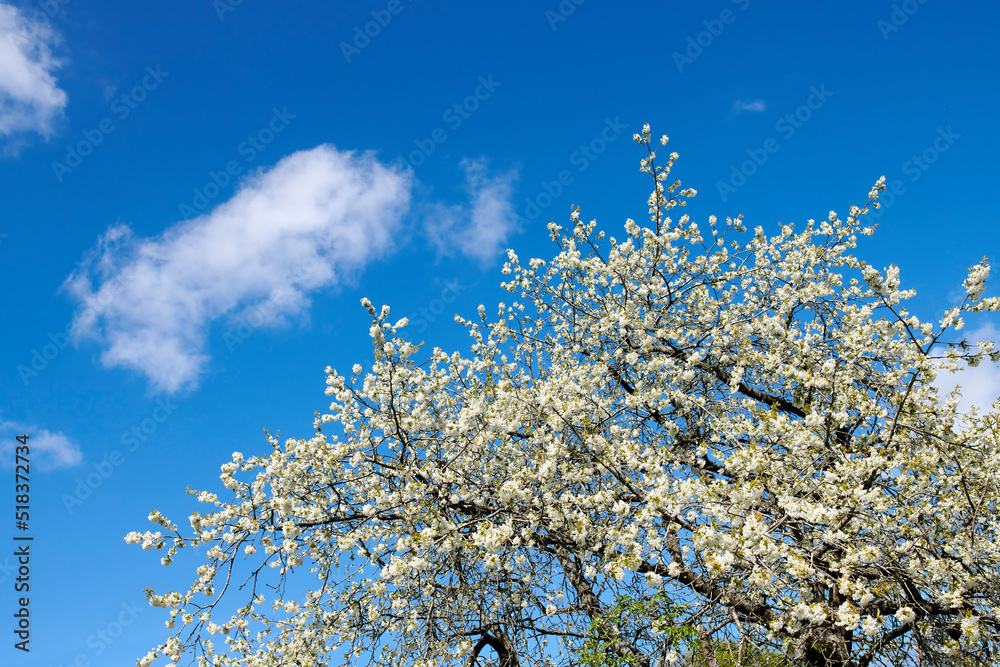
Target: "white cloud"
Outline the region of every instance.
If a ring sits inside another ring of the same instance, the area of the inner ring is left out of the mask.
[[[54,72],[62,63],[52,55],[52,48],[58,41],[58,37],[47,23],[30,19],[24,15],[15,7],[0,1],[0,138],[8,138],[26,132],[36,132],[47,137],[51,135],[53,121],[61,114],[67,103],[67,94],[57,86]]]
[[[971,406],[975,406],[982,412],[988,411],[1000,395],[1000,368],[987,358],[976,367],[964,369],[955,373],[941,372],[932,384],[938,389],[941,396],[947,395],[957,384],[961,387],[962,397],[959,404],[959,413],[966,414]],[[981,340],[990,340],[1000,344],[1000,331],[989,323],[965,334],[965,338],[974,348]]]
[[[130,368],[147,375],[156,389],[172,392],[195,385],[208,360],[203,348],[210,322],[266,301],[271,321],[306,312],[310,304],[308,293],[332,284],[392,249],[394,235],[410,204],[411,175],[380,164],[370,152],[360,155],[325,145],[289,155],[268,171],[260,171],[248,178],[231,199],[207,214],[175,225],[155,238],[139,239],[124,225],[111,226],[63,286],[80,305],[74,321],[74,337],[95,337],[105,348],[101,358],[106,367]]]
[[[519,176],[515,170],[500,174],[488,175],[486,160],[464,158],[460,164],[465,172],[465,187],[471,202],[467,205],[446,206],[439,204],[431,205],[425,217],[425,233],[443,256],[453,256],[459,252],[485,263],[500,257],[507,239],[517,226],[517,214],[512,201],[513,184]]]
[[[764,101],[759,99],[755,100],[741,100],[736,101],[734,105],[734,111],[737,113],[744,111],[748,111],[760,113],[765,111],[767,107]]]
[[[14,422],[2,421],[0,425],[0,435],[3,439],[0,450],[4,465],[9,468],[14,468],[16,461],[14,449],[20,445],[15,436],[25,434],[29,435],[28,445],[30,462],[42,470],[47,470],[77,466],[82,460],[82,454],[78,446],[61,432],[54,433],[47,430]]]

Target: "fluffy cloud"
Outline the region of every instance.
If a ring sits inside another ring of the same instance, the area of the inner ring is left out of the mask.
[[[517,214],[512,202],[513,183],[519,178],[515,170],[501,174],[489,174],[485,160],[476,160],[465,158],[460,164],[465,172],[465,189],[469,197],[469,204],[450,206],[439,204],[429,206],[425,218],[425,232],[441,255],[450,256],[460,253],[484,263],[498,259],[504,250],[504,244],[517,225]]]
[[[268,171],[260,171],[245,181],[231,199],[207,214],[175,225],[155,238],[137,238],[126,225],[111,226],[63,286],[79,305],[73,328],[75,338],[95,338],[105,347],[100,360],[108,367],[130,368],[147,375],[156,390],[172,392],[195,385],[208,360],[204,350],[207,331],[212,320],[266,303],[269,322],[303,312],[310,306],[309,293],[332,284],[392,249],[394,235],[410,204],[411,175],[380,164],[371,153],[344,152],[325,145],[289,155]]]
[[[14,437],[22,434],[29,434],[30,462],[42,470],[77,466],[82,460],[82,454],[78,446],[61,432],[54,433],[44,429],[8,421],[0,421],[0,433],[3,439],[0,448],[4,465],[9,468],[13,468],[15,464],[15,449],[19,444]]]
[[[66,105],[67,97],[65,92],[58,88],[54,74],[60,63],[52,54],[52,48],[59,38],[47,23],[30,19],[13,6],[0,2],[0,139],[8,140],[24,132],[36,132],[47,137],[52,133],[52,123],[62,112]]]

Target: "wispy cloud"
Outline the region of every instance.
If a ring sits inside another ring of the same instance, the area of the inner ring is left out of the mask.
[[[425,232],[442,256],[453,256],[460,253],[484,263],[498,258],[506,241],[517,225],[517,214],[512,201],[513,183],[519,178],[516,170],[498,174],[490,174],[485,160],[465,158],[460,164],[465,173],[465,188],[469,198],[469,204],[448,206],[437,204],[429,206],[425,218]]]
[[[33,426],[9,421],[0,421],[0,450],[4,466],[12,469],[15,464],[15,449],[20,443],[13,438],[18,435],[26,434],[30,436],[28,441],[30,462],[42,470],[48,470],[77,466],[83,458],[80,448],[61,432],[53,432]]]
[[[29,19],[13,6],[0,1],[0,139],[4,140],[6,153],[16,149],[20,134],[28,132],[35,132],[47,137],[53,133],[53,121],[62,114],[67,102],[67,94],[58,87],[54,74],[61,64],[51,53],[59,38],[48,24]]]
[[[740,99],[735,102],[733,108],[734,112],[739,113],[746,111],[760,113],[765,111],[767,107],[764,101],[760,99],[752,100],[744,100]]]
[[[79,306],[73,329],[76,338],[93,337],[105,348],[100,359],[108,367],[130,368],[147,375],[156,390],[171,392],[195,386],[209,359],[204,351],[207,331],[213,321],[268,299],[280,304],[279,323],[283,317],[308,312],[311,292],[334,283],[392,249],[394,235],[410,204],[411,175],[380,163],[371,153],[357,154],[326,145],[289,155],[268,171],[259,171],[245,181],[231,199],[207,214],[175,225],[155,238],[136,238],[125,224],[111,226],[63,285]]]
[[[942,396],[954,389],[956,385],[960,386],[962,395],[959,405],[959,412],[965,415],[973,405],[982,412],[991,410],[993,402],[1000,398],[1000,367],[986,359],[978,367],[964,369],[955,373],[947,372],[940,373],[933,383]],[[990,340],[1000,344],[1000,331],[991,324],[987,324],[967,333],[965,337],[973,347],[983,340]]]

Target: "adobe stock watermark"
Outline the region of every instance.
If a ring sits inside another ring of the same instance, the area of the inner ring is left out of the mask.
[[[768,161],[769,157],[778,151],[782,145],[776,137],[768,137],[759,148],[751,148],[746,150],[748,158],[740,163],[731,165],[730,174],[727,180],[717,180],[716,186],[722,201],[726,202],[729,196],[745,185],[750,178]],[[818,89],[815,85],[810,87],[811,93],[804,104],[800,105],[792,112],[788,113],[775,123],[774,129],[786,141],[792,138],[812,117],[814,112],[819,110],[834,93],[825,89],[825,84],[821,84]]]
[[[523,213],[518,216],[519,225],[524,226],[536,220],[561,195],[565,188],[575,181],[574,171],[562,168],[551,181],[541,180],[540,189],[534,196],[526,197]],[[609,117],[605,119],[605,125],[595,137],[570,154],[569,161],[570,165],[576,167],[576,174],[583,173],[608,147],[612,143],[626,131],[628,126],[620,121],[620,115],[613,120]]]
[[[79,317],[70,319],[62,329],[47,334],[47,342],[30,350],[31,357],[27,364],[18,364],[16,370],[23,384],[27,387],[31,380],[40,375],[61,353],[71,342],[74,324],[77,320],[84,326],[90,326],[97,318],[97,307],[103,308],[111,303],[115,297],[123,288],[125,284],[121,272],[104,284],[98,294],[89,301]],[[120,246],[120,240],[116,237],[108,240],[106,253],[113,254]]]
[[[18,8],[18,12],[29,22],[48,29],[52,29],[51,19],[57,15],[62,5],[68,4],[70,0],[44,0],[37,3],[37,7],[26,5]],[[9,43],[20,52],[23,45],[34,43],[35,37],[27,31],[25,23],[20,23],[7,35]]]
[[[237,155],[244,158],[243,162],[235,158],[228,160],[222,169],[216,171],[210,170],[206,181],[202,186],[193,188],[192,200],[178,205],[179,212],[183,219],[194,217],[207,209],[212,201],[238,176],[244,172],[246,164],[250,163],[271,143],[275,140],[276,135],[282,132],[297,116],[288,112],[287,107],[283,107],[280,111],[275,107],[269,120],[259,129],[237,145],[235,151]]]
[[[237,345],[242,345],[250,338],[257,329],[276,320],[282,310],[282,306],[288,301],[289,293],[282,289],[274,289],[267,300],[251,308],[240,317],[236,325],[232,327],[222,336],[229,352],[234,352]],[[310,271],[315,269],[318,264],[318,260],[311,267]]]
[[[144,610],[145,606],[140,606],[134,600],[129,603],[121,602],[120,610],[112,620],[97,629],[86,638],[85,645],[90,651],[77,653],[72,661],[57,667],[92,667],[91,657],[101,656],[135,621]]]
[[[75,477],[76,485],[72,493],[63,493],[61,499],[66,510],[70,515],[87,500],[126,462],[128,454],[134,452],[154,434],[175,412],[179,406],[167,399],[156,399],[153,407],[146,416],[120,435],[119,441],[123,448],[105,451],[101,462],[91,462],[89,471],[84,475]]]
[[[961,135],[953,131],[952,126],[937,128],[937,135],[929,146],[901,164],[900,170],[904,176],[907,176],[910,183],[915,183],[936,163],[943,153],[947,152]],[[878,209],[869,208],[869,215],[876,219],[880,218],[897,200],[901,196],[907,192],[907,184],[902,178],[896,178],[886,183],[886,189],[879,196],[880,205]]]
[[[484,77],[480,75],[477,79],[477,85],[471,94],[447,108],[442,115],[442,120],[453,131],[457,131],[471,115],[479,109],[482,103],[489,99],[503,83],[494,80],[492,73]],[[415,149],[406,156],[405,164],[414,167],[419,167],[436,151],[437,147],[447,141],[449,136],[443,127],[439,126],[432,130],[426,138],[414,140]]]
[[[171,73],[162,71],[160,64],[155,67],[146,66],[146,73],[140,81],[128,91],[115,98],[110,105],[111,115],[102,118],[94,128],[83,130],[81,139],[75,144],[66,146],[66,153],[63,161],[53,161],[51,166],[58,181],[62,182],[66,175],[76,170],[87,156],[91,155],[107,136],[114,132],[117,127],[114,118],[125,121],[139,105],[146,100],[150,92],[154,91]]]
[[[230,353],[234,352],[237,346],[246,342],[259,328],[276,321],[292,298],[291,289],[279,287],[272,290],[266,300],[244,311],[238,319],[235,325],[230,327],[222,336]],[[324,265],[319,256],[309,256],[284,274],[280,283],[287,286],[307,284],[312,281],[307,279],[319,268]],[[331,252],[335,245],[335,239],[318,239],[316,247],[327,253]]]
[[[57,15],[62,7],[69,4],[71,0],[42,0],[36,3],[37,6],[26,5],[19,8],[19,12],[31,22],[51,28],[51,19]],[[15,40],[20,41],[22,44],[34,40],[26,33],[23,30],[19,33],[10,33],[9,40],[15,47],[19,47]]]
[[[444,286],[437,297],[433,299],[424,306],[420,307],[417,312],[407,317],[409,325],[417,328],[416,333],[423,333],[429,325],[438,319],[446,310],[448,305],[455,302],[460,295],[467,291],[470,286],[463,283],[457,279],[445,281]]]
[[[693,35],[689,35],[686,40],[686,46],[683,52],[675,51],[670,55],[679,73],[683,73],[685,67],[691,64],[703,54],[705,50],[712,46],[725,30],[726,26],[733,24],[738,16],[730,7],[722,10],[717,18],[705,20],[701,23],[706,28]],[[751,0],[730,0],[743,12],[750,6]]]
[[[213,0],[212,4],[219,20],[224,21],[227,14],[232,12],[243,3],[243,0]]]
[[[888,19],[883,18],[879,18],[876,25],[882,36],[884,41],[888,41],[890,36],[895,32],[899,31],[920,8],[928,0],[903,0],[902,2],[893,4]]]
[[[5,583],[10,576],[17,573],[17,568],[16,564],[12,563],[10,556],[6,556],[0,564],[0,584]]]
[[[63,330],[47,333],[48,341],[39,348],[31,348],[31,357],[27,364],[18,364],[16,369],[24,386],[28,386],[31,380],[39,375],[68,346],[71,340],[71,333],[73,326],[73,320],[69,321]]]
[[[401,0],[389,0],[384,9],[369,11],[373,19],[361,25],[355,25],[353,33],[353,38],[351,42],[341,41],[339,47],[348,64],[352,63],[352,58],[359,54],[371,44],[372,40],[378,37],[390,24],[395,16],[399,15],[403,10],[405,6]]]
[[[560,23],[565,22],[576,11],[577,7],[583,4],[587,0],[561,0],[555,10],[549,9],[545,11],[544,15],[549,24],[552,31],[555,31]]]
[[[41,0],[37,4],[48,18],[54,18],[59,12],[62,7],[69,4],[71,0]]]

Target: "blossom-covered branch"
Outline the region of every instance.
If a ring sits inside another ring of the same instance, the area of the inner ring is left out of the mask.
[[[570,665],[597,644],[622,664],[646,667],[724,646],[730,655],[754,655],[811,665],[992,663],[1000,638],[999,429],[995,412],[957,416],[958,394],[941,397],[931,383],[939,372],[998,357],[989,342],[974,349],[951,337],[967,314],[1000,310],[1000,298],[983,296],[990,266],[984,261],[969,272],[964,300],[935,325],[908,312],[897,267],[879,270],[852,255],[885,180],[879,178],[863,206],[794,228],[748,231],[742,218],[708,219],[704,229],[687,215],[672,217],[696,192],[668,179],[677,154],[660,163],[647,125],[635,139],[646,152],[639,169],[653,179],[648,226],[627,219],[621,241],[571,213],[571,229],[548,225],[559,254],[523,264],[512,250],[503,269],[513,301],[473,320],[455,316],[471,335],[471,354],[423,349],[406,338],[406,324],[366,301],[376,362],[347,376],[327,368],[330,412],[316,416],[314,438],[270,441],[272,452],[224,464],[222,481],[233,497],[198,494],[213,510],[192,515],[186,535],[157,512],[149,517],[168,532],[131,533],[126,540],[166,551],[166,565],[185,547],[209,545],[190,589],[149,596],[182,627],[139,662],[188,657],[201,665],[482,665],[491,649],[503,665]],[[668,614],[621,615],[621,599]],[[245,597],[232,614],[215,610],[223,595]],[[305,594],[286,600],[284,590],[304,572]]]

